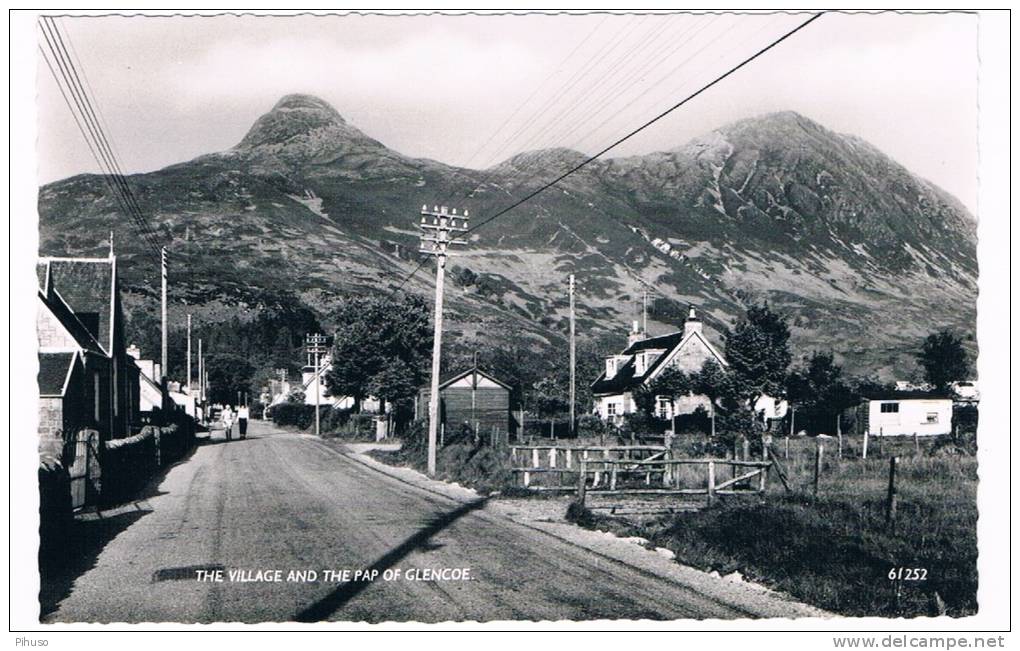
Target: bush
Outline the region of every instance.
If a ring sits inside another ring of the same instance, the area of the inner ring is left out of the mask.
[[[274,406],[271,411],[271,417],[275,423],[281,426],[290,426],[305,429],[314,424],[315,414],[315,407],[311,405],[307,405],[300,403],[285,402]]]

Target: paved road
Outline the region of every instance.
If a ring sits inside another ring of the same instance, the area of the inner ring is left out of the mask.
[[[145,515],[135,518],[100,551],[94,566],[76,579],[68,594],[44,621],[81,622],[231,622],[340,620],[349,621],[409,621],[732,618],[776,613],[774,602],[759,612],[740,599],[731,603],[675,581],[665,580],[513,522],[479,503],[465,504],[416,488],[337,453],[311,437],[274,430],[271,426],[255,422],[248,440],[226,443],[216,439],[198,448],[188,460],[171,469],[159,484],[156,495],[136,504]],[[252,570],[363,569],[408,571],[468,567],[471,581],[387,581],[335,583],[196,582],[194,568]]]

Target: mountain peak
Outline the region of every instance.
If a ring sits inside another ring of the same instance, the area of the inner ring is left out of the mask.
[[[272,111],[285,110],[303,110],[320,111],[334,116],[343,123],[343,119],[332,105],[318,97],[306,94],[288,94],[281,98],[273,107]]]
[[[259,118],[238,145],[238,149],[252,148],[264,145],[281,145],[297,137],[309,135],[318,130],[347,125],[344,119],[330,104],[315,96],[303,94],[289,94],[280,99],[269,112]]]

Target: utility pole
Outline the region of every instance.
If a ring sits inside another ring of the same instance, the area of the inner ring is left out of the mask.
[[[570,376],[569,396],[570,406],[570,432],[572,437],[575,433],[576,425],[576,408],[575,404],[576,394],[576,342],[575,337],[576,333],[575,324],[575,276],[570,273],[569,280],[569,313],[570,331],[569,354]]]
[[[192,393],[192,347],[191,316],[190,312],[187,316],[187,365],[187,391],[189,395]]]
[[[202,346],[202,339],[198,338],[198,351],[197,355],[198,367],[198,388],[199,402],[204,398],[203,372],[204,368]]]
[[[315,433],[318,438],[320,434],[320,392],[319,368],[320,354],[325,353],[327,349],[325,345],[326,338],[323,334],[315,333],[306,336],[306,349],[307,353],[313,356],[314,361],[313,365],[315,382]]]
[[[642,332],[646,338],[648,336],[647,321],[647,305],[648,293],[647,289],[643,289],[642,312]]]
[[[167,369],[168,357],[167,322],[167,263],[166,248],[161,246],[161,315],[162,319],[161,334],[161,381],[168,377],[168,367]]]
[[[430,211],[427,205],[422,205],[420,226],[422,230],[419,252],[428,254],[436,257],[436,289],[434,313],[434,334],[431,385],[429,408],[429,428],[427,469],[428,475],[434,476],[436,471],[436,446],[438,430],[439,404],[439,381],[443,300],[445,269],[449,246],[466,244],[465,240],[456,238],[456,235],[467,231],[468,211],[464,211],[462,216],[458,216],[456,209],[450,210],[445,206],[434,206]]]

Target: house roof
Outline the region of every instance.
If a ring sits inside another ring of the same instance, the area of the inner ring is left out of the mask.
[[[607,379],[604,371],[591,386],[592,392],[597,395],[620,393],[635,388],[655,376],[660,366],[670,358],[673,351],[695,337],[699,338],[713,355],[725,366],[725,360],[700,332],[694,331],[685,336],[680,331],[634,342],[625,349],[622,354],[631,356],[623,366],[619,368],[613,377]],[[635,362],[633,356],[645,350],[664,350],[641,376],[635,376]]]
[[[671,350],[683,340],[683,332],[678,332],[672,333],[637,341],[627,347],[622,354],[634,354],[646,350]]]
[[[97,339],[105,348],[111,345],[113,340],[113,331],[112,315],[114,308],[115,258],[44,258],[39,261],[37,270],[45,290],[52,288],[57,290],[64,301],[75,314],[94,313],[98,315],[99,326]]]
[[[475,372],[479,375],[497,384],[508,391],[512,389],[509,385],[488,373],[480,368],[474,367],[445,376],[440,380],[439,389],[442,390],[459,380]]]
[[[39,370],[38,375],[39,395],[43,397],[61,397],[66,393],[67,381],[78,353],[70,352],[57,352],[55,353],[39,353]]]
[[[886,391],[874,391],[861,396],[862,400],[871,401],[892,401],[915,400],[953,400],[953,396],[945,392],[917,390],[901,391]]]
[[[48,294],[41,291],[38,294],[40,300],[48,311],[56,318],[72,337],[82,350],[102,355],[106,354],[101,345],[87,328],[77,317],[58,292],[53,288],[49,288]]]

